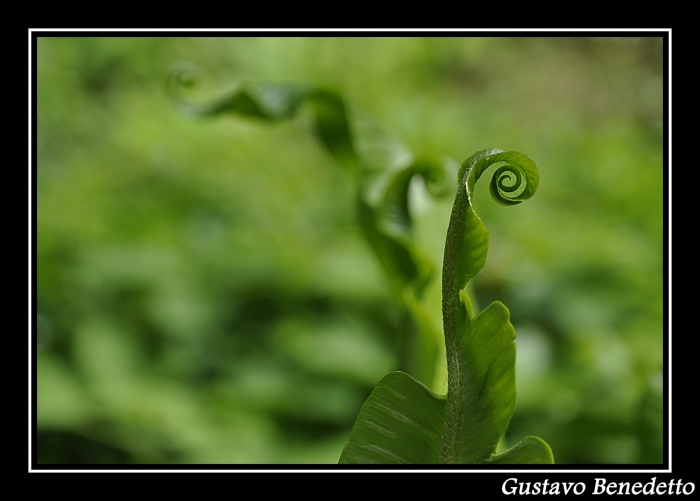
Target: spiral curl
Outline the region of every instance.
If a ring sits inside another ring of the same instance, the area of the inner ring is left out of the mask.
[[[506,205],[514,205],[521,202],[514,199],[517,195],[518,190],[522,189],[523,176],[520,171],[522,168],[516,165],[511,164],[507,164],[497,169],[491,178],[490,191],[493,198],[499,203]],[[508,184],[504,181],[512,181]]]
[[[479,150],[462,164],[459,175],[460,182],[466,182],[467,191],[471,199],[476,182],[489,166],[498,163],[506,163],[497,169],[491,179],[490,190],[493,199],[501,205],[515,205],[530,198],[535,192],[539,184],[539,174],[535,163],[528,157],[521,153],[513,151],[505,151],[498,149]],[[512,180],[512,183],[505,183]]]

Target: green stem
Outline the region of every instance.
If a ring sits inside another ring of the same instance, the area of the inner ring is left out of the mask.
[[[444,256],[442,278],[442,296],[443,326],[445,338],[448,373],[448,389],[445,413],[446,413],[440,463],[458,463],[458,450],[457,445],[460,441],[460,428],[463,394],[463,378],[461,371],[463,365],[460,335],[463,330],[465,322],[471,322],[471,313],[468,309],[468,302],[463,307],[459,292],[467,285],[456,272],[459,262],[459,257],[465,254],[465,235],[467,228],[464,219],[471,206],[465,182],[460,182],[448,227]],[[488,247],[488,232],[479,243]]]

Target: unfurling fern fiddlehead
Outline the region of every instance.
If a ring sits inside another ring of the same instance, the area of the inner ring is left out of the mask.
[[[445,411],[445,424],[440,459],[441,463],[475,463],[490,458],[513,413],[515,398],[514,366],[515,362],[514,331],[509,321],[509,312],[501,302],[493,303],[473,319],[468,297],[464,290],[468,282],[484,266],[488,249],[488,233],[475,211],[472,203],[474,186],[480,177],[489,166],[501,162],[507,162],[495,172],[490,185],[492,197],[501,204],[513,205],[532,197],[539,183],[539,174],[533,161],[521,153],[489,149],[477,152],[463,163],[458,175],[458,188],[449,223],[445,247],[442,278],[442,307],[448,369],[448,390]],[[487,320],[498,326],[495,332],[488,332],[479,325]],[[503,393],[488,394],[485,390],[487,384],[502,389]],[[496,356],[488,358],[477,356],[479,352]],[[486,344],[494,346],[493,353],[486,349]],[[491,416],[487,423],[483,421],[487,414]]]
[[[473,208],[472,200],[475,183],[490,165],[506,163],[493,174],[490,193],[500,204],[513,205],[532,197],[538,186],[539,176],[535,163],[522,153],[490,149],[477,152],[463,163],[458,175],[458,185],[447,233],[443,266],[443,320],[448,368],[448,394],[439,396],[407,374],[395,371],[382,379],[363,406],[341,456],[340,463],[489,464],[524,463],[553,463],[551,448],[538,437],[527,437],[510,449],[497,455],[496,448],[511,419],[515,404],[515,332],[510,322],[508,309],[501,303],[496,301],[474,317],[465,289],[467,283],[484,265],[488,248],[488,233]]]

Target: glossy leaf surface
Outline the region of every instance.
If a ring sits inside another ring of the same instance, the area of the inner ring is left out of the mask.
[[[441,444],[445,399],[433,392],[414,378],[402,372],[393,372],[384,377],[375,388],[364,404],[344,448],[340,458],[339,464],[438,464]]]

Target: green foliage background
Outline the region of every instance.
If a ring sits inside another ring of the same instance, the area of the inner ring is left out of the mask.
[[[473,301],[480,307],[499,299],[508,306],[517,334],[517,405],[504,446],[534,434],[549,442],[557,463],[658,463],[662,461],[663,271],[663,46],[661,38],[342,37],[186,38],[39,38],[37,44],[36,298],[37,451],[39,463],[336,463],[361,404],[378,381],[397,366],[401,340],[397,309],[386,281],[356,222],[353,176],[337,164],[312,136],[308,114],[274,125],[230,116],[196,122],[177,114],[164,87],[171,64],[184,59],[198,64],[203,72],[202,99],[217,96],[243,81],[307,83],[339,89],[395,133],[414,153],[463,161],[476,150],[491,147],[522,151],[537,162],[542,180],[537,195],[524,205],[505,209],[490,201],[485,181],[477,187],[475,205],[492,237],[486,266],[474,280]],[[433,200],[417,182],[411,192],[418,239],[439,269],[452,199]],[[439,272],[427,297],[439,323]],[[446,389],[443,367],[434,381],[424,382],[441,394]]]

